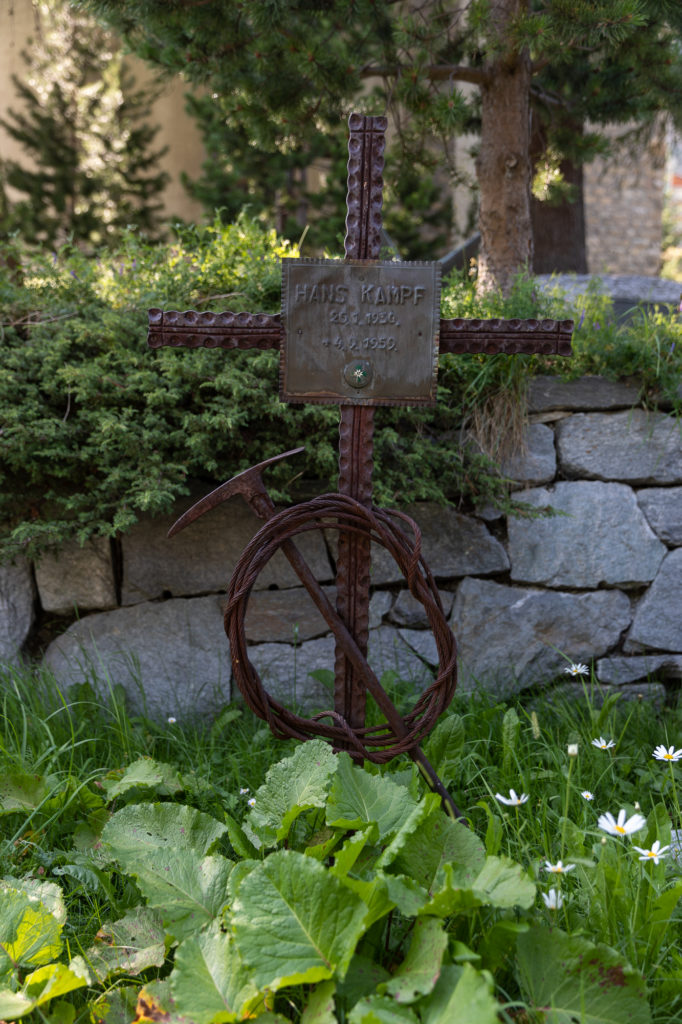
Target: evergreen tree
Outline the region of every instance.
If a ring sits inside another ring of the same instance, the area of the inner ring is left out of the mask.
[[[86,14],[76,12],[61,0],[43,0],[39,7],[39,35],[22,55],[27,67],[24,78],[14,77],[15,89],[23,104],[0,123],[32,159],[30,165],[7,160],[4,170],[6,184],[25,196],[10,206],[3,219],[5,230],[18,229],[27,240],[58,245],[68,238],[87,246],[113,242],[128,224],[153,236],[158,234],[159,195],[169,177],[155,166],[165,151],[150,149],[157,130],[144,121],[155,92],[151,89],[137,89],[113,36]]]
[[[318,134],[333,135],[349,109],[363,109],[369,113],[389,111],[395,128],[392,145],[415,157],[409,140],[423,139],[415,169],[418,175],[433,176],[428,164],[438,143],[446,164],[453,136],[480,126],[477,167],[482,244],[479,279],[483,287],[496,284],[506,291],[519,267],[532,263],[530,102],[542,119],[547,146],[564,156],[583,122],[649,121],[657,110],[682,111],[682,56],[678,42],[682,26],[682,4],[677,0],[469,0],[270,0],[72,0],[98,12],[118,28],[138,53],[169,71],[178,71],[213,95],[223,122],[253,149],[267,156],[312,153]],[[594,134],[581,134],[582,155],[594,150]]]

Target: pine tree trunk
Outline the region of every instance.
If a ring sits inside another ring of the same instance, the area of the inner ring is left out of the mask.
[[[529,100],[531,74],[529,56],[526,50],[502,49],[487,66],[488,79],[481,87],[481,135],[477,172],[480,194],[479,224],[481,235],[478,281],[479,291],[497,287],[508,295],[515,274],[526,266],[532,267],[533,256],[530,199],[531,186]],[[492,33],[504,45],[512,19],[528,9],[528,0],[491,0],[489,17]]]

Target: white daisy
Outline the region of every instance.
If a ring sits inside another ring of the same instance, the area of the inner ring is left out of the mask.
[[[682,759],[682,749],[677,750],[671,745],[667,750],[664,745],[660,744],[655,749],[653,753],[653,757],[659,760],[671,761],[675,762]]]
[[[522,794],[518,797],[514,789],[510,789],[508,798],[503,796],[499,793],[495,793],[495,798],[502,803],[509,806],[518,806],[526,802],[529,798],[527,794]]]
[[[588,666],[580,663],[570,663],[572,664],[564,669],[564,673],[574,676],[587,675],[589,674]]]
[[[548,861],[545,861],[545,870],[551,873],[561,874],[562,873],[566,873],[575,868],[575,864],[569,864],[563,865],[560,859],[556,864],[552,864]]]
[[[659,859],[666,856],[666,852],[670,849],[669,845],[665,846],[661,848],[659,840],[655,840],[650,850],[646,850],[633,845],[635,850],[637,850],[641,855],[639,858],[640,861],[644,861],[653,860],[656,865],[659,863]]]
[[[563,897],[559,889],[550,888],[548,892],[541,894],[546,907],[551,910],[559,910],[563,905]]]
[[[172,716],[168,716],[167,719],[168,724],[176,724],[177,721],[176,717]]]
[[[626,809],[621,809],[616,820],[610,812],[601,815],[598,820],[598,826],[605,831],[612,835],[628,835],[640,830],[646,825],[646,820],[643,815],[636,813],[629,819],[626,820]]]
[[[254,796],[247,801],[248,806],[252,808],[256,805],[256,800]]]
[[[240,795],[245,795],[249,793],[250,791],[248,787],[241,787],[239,791]]]
[[[594,798],[594,794],[587,790],[585,790],[581,792],[581,796],[586,800],[591,802]]]
[[[594,746],[600,749],[610,749],[616,746],[613,740],[607,740],[601,736],[598,739],[596,738],[591,741]]]

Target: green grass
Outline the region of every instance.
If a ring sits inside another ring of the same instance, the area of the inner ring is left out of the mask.
[[[484,695],[458,696],[425,745],[427,753],[490,856],[506,856],[521,865],[543,893],[559,889],[565,901],[559,910],[548,909],[542,901],[519,919],[551,922],[570,934],[605,944],[644,975],[655,1021],[682,1021],[681,917],[677,908],[676,883],[682,869],[668,854],[657,864],[640,862],[633,845],[649,849],[657,838],[663,847],[669,844],[671,828],[682,828],[679,799],[682,766],[653,759],[654,747],[681,744],[682,711],[677,705],[660,711],[643,701],[599,700],[595,681],[585,680],[582,699],[499,703]],[[259,789],[269,767],[298,748],[298,744],[274,740],[266,726],[238,704],[227,706],[214,722],[198,725],[155,721],[129,713],[116,690],[103,702],[87,684],[62,693],[49,673],[6,667],[0,674],[0,878],[51,880],[63,889],[68,915],[64,936],[70,956],[86,949],[105,921],[116,920],[141,901],[132,879],[105,871],[96,859],[97,837],[112,813],[127,805],[153,800],[188,804],[222,821],[244,819],[248,797]],[[450,925],[450,939],[493,960],[497,996],[521,1004],[513,963],[507,955],[495,959],[485,945],[491,911],[485,907]],[[633,836],[611,837],[598,826],[598,816],[608,811],[616,817],[621,809],[646,816],[648,824]],[[413,771],[410,760],[402,757],[380,771],[405,778]],[[507,806],[497,798],[512,791],[529,796],[520,806]],[[544,862],[576,865],[562,875],[548,872]],[[87,1006],[82,995],[74,996],[79,1021],[87,1020]],[[32,1013],[34,1019],[51,1020],[43,1008]],[[399,683],[394,694],[404,701],[407,687]],[[611,745],[603,750],[592,743],[601,737]],[[518,921],[514,912],[501,912],[507,922]]]

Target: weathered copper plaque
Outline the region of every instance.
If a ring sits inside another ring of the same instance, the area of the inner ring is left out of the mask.
[[[286,402],[376,405],[435,405],[440,315],[440,267],[435,263],[283,259],[282,312],[284,335],[281,351],[280,396]]]

